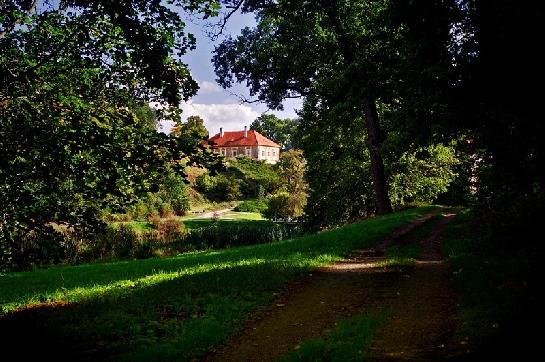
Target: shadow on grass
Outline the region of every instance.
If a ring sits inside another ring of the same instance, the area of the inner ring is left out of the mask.
[[[257,263],[216,269],[163,281],[143,288],[136,287],[120,295],[109,294],[76,304],[61,304],[43,305],[13,313],[0,318],[0,338],[5,346],[4,353],[11,351],[21,358],[46,357],[71,359],[75,357],[96,360],[114,356],[134,359],[184,360],[205,353],[209,346],[218,344],[228,337],[239,323],[243,321],[248,312],[270,300],[272,293],[288,280],[302,274],[306,270],[306,266],[290,266],[278,261],[264,263],[256,261]]]
[[[247,317],[249,312],[266,304],[272,297],[272,293],[289,280],[296,278],[309,269],[338,260],[355,248],[367,247],[377,240],[429,210],[429,208],[420,208],[351,225],[342,228],[297,239],[212,252],[196,253],[173,258],[51,268],[28,273],[15,273],[0,277],[0,300],[3,310],[12,312],[0,318],[0,339],[6,347],[4,353],[12,352],[21,358],[89,359],[164,360],[185,360],[205,354],[209,347],[222,343]],[[41,302],[55,302],[32,308],[27,306]],[[26,306],[21,311],[13,311],[17,306]]]

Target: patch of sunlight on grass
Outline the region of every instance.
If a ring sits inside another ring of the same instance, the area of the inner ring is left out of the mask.
[[[107,294],[108,299],[115,299],[130,293],[137,288],[146,288],[164,282],[201,273],[205,273],[215,270],[222,270],[244,266],[253,266],[266,263],[266,260],[261,258],[251,258],[235,261],[204,264],[183,268],[177,271],[171,272],[158,271],[153,274],[141,278],[120,280],[106,284],[97,284],[85,287],[65,288],[61,288],[49,293],[35,294],[16,302],[7,303],[0,306],[2,314],[29,304],[34,304],[51,302],[55,301],[64,302],[82,302],[103,297]]]
[[[401,266],[411,266],[415,265],[416,261],[416,259],[412,258],[406,258],[392,257],[394,258],[390,258],[380,261],[376,262],[376,267],[382,267]]]

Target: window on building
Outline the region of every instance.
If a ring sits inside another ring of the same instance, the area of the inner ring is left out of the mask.
[[[265,151],[262,151],[262,157],[265,157]]]
[[[246,148],[246,155],[249,157],[251,157],[251,148]]]
[[[270,151],[268,151],[267,154],[267,156],[270,156]]]
[[[224,156],[225,156],[225,149],[222,148],[220,151],[221,155]]]
[[[276,156],[276,151],[274,151],[272,152],[273,156]]]
[[[237,156],[237,150],[232,150],[232,156],[235,157]]]

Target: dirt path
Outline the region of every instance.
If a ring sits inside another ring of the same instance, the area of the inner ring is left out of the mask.
[[[449,344],[456,322],[451,316],[455,315],[455,295],[449,285],[449,269],[440,259],[438,236],[454,215],[449,215],[440,221],[429,236],[421,241],[423,248],[423,259],[410,267],[381,267],[376,264],[384,260],[383,252],[397,238],[413,230],[442,210],[438,210],[399,230],[390,237],[379,242],[371,249],[359,251],[357,255],[345,261],[328,266],[312,273],[308,277],[290,284],[277,297],[269,307],[253,316],[241,331],[216,352],[205,357],[205,361],[273,361],[284,355],[305,340],[327,335],[339,319],[362,313],[373,312],[380,308],[388,308],[391,312],[391,318],[379,331],[371,349],[374,360],[434,360],[450,355]]]

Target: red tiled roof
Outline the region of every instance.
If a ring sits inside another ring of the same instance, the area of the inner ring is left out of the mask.
[[[258,132],[253,130],[247,130],[247,137],[244,137],[244,131],[226,131],[221,138],[219,133],[210,138],[207,143],[208,144],[214,147],[224,147],[247,146],[254,146],[258,145],[260,146],[279,147],[281,146],[267,138],[262,135]]]

